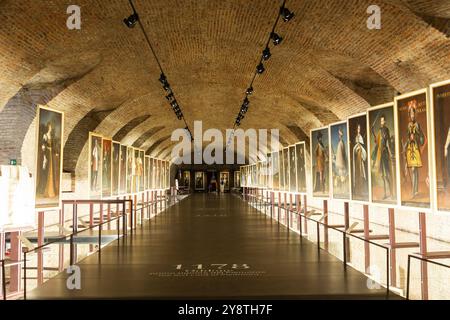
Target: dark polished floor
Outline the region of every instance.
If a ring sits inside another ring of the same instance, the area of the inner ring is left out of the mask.
[[[196,194],[171,207],[164,213],[146,224],[119,246],[114,242],[102,250],[101,261],[96,253],[80,262],[81,272],[81,290],[68,290],[66,286],[67,274],[63,273],[45,283],[42,287],[29,293],[27,299],[130,298],[182,298],[233,298],[360,299],[385,299],[385,290],[368,290],[366,277],[350,268],[344,271],[342,262],[322,251],[320,256],[315,245],[305,240],[301,242],[298,235],[288,231],[235,196],[231,195],[210,195]]]

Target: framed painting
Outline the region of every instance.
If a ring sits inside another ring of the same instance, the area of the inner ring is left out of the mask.
[[[369,129],[369,165],[370,171],[369,180],[370,194],[371,202],[379,204],[393,205],[397,205],[398,201],[397,196],[397,168],[395,129],[394,108],[394,103],[383,104],[369,109],[368,112],[367,125]]]
[[[119,195],[120,173],[120,156],[121,148],[120,143],[116,142],[113,141],[112,146],[112,195],[115,196]]]
[[[396,155],[399,160],[399,164],[397,167],[397,175],[399,179],[398,189],[397,193],[402,207],[424,208],[430,208],[431,197],[430,168],[429,126],[428,119],[428,89],[418,91],[399,96],[395,98],[395,113],[397,148]]]
[[[205,180],[204,176],[205,176],[204,172],[195,172],[195,190],[198,191],[204,191],[205,189]]]
[[[138,182],[139,188],[136,190],[140,190],[138,191],[143,192],[145,189],[145,151],[141,150],[139,150],[139,156],[136,165],[137,171],[136,169]]]
[[[240,180],[241,176],[241,171],[235,171],[234,174],[234,188],[240,188],[241,186]]]
[[[368,202],[370,200],[369,193],[369,181],[368,148],[367,114],[365,113],[348,118],[348,136],[349,146],[350,168],[351,194],[351,199],[354,201]]]
[[[289,191],[292,192],[296,192],[297,190],[297,173],[296,156],[296,152],[295,145],[291,145],[288,150],[289,164]]]
[[[343,199],[345,200],[350,198],[349,164],[348,149],[349,151],[347,121],[343,121],[330,125],[330,164],[331,182],[332,190],[331,194],[333,199]]]
[[[100,198],[102,195],[102,176],[103,168],[102,170],[103,158],[102,152],[103,150],[103,140],[102,136],[96,134],[91,132],[89,136],[89,164],[88,179],[90,183],[90,189],[89,194],[91,198]]]
[[[112,189],[112,140],[104,138],[102,148],[102,197],[110,197]]]
[[[145,190],[149,190],[150,188],[150,170],[151,172],[150,158],[149,156],[145,156],[145,163],[144,167],[145,173]]]
[[[301,142],[295,145],[296,157],[296,164],[297,170],[296,168],[297,178],[297,187],[296,192],[301,193],[306,193],[307,191],[306,174],[306,147],[304,142]]]
[[[64,115],[63,113],[43,106],[39,106],[37,115],[36,160],[35,204],[36,208],[59,208],[61,201],[61,191],[62,171],[63,151]]]
[[[221,190],[224,192],[226,192],[230,190],[230,173],[228,172],[220,172],[220,182],[219,180]]]
[[[327,127],[311,130],[310,138],[311,154],[312,181],[313,191],[313,197],[329,197],[329,187],[330,183],[329,172],[329,128]]]
[[[289,191],[290,178],[289,173],[290,168],[289,167],[289,148],[287,147],[283,149],[283,163],[284,181],[284,186],[283,190],[285,191]]]
[[[190,171],[183,171],[182,176],[182,185],[186,188],[190,189],[191,173]]]
[[[434,140],[433,149],[434,160],[433,173],[434,178],[433,193],[437,210],[442,211],[450,211],[450,80],[431,85],[430,93],[431,97],[432,132]]]
[[[272,153],[272,169],[273,181],[273,190],[280,190],[280,152],[278,151]]]
[[[119,176],[120,174],[119,189],[119,194],[123,194],[127,193],[127,146],[121,145],[120,146],[120,171]]]
[[[285,173],[284,160],[284,149],[281,149],[279,153],[280,157],[279,158],[279,166],[280,170],[279,189],[280,191],[284,191],[285,187],[285,176],[284,171]]]
[[[168,161],[165,162],[166,168],[166,189],[170,189],[170,181],[171,177],[170,172],[170,162]]]
[[[274,189],[273,188],[273,175],[272,168],[273,170],[272,159],[272,154],[268,154],[267,157],[267,188],[270,190]]]
[[[134,174],[135,168],[134,161],[135,163],[134,156],[134,149],[131,147],[127,147],[127,165],[126,170],[127,174],[126,185],[126,192],[129,194],[134,192],[133,188],[134,180]]]

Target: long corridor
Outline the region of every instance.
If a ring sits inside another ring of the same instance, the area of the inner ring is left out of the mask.
[[[141,299],[164,298],[172,299],[201,298],[235,298],[348,299],[385,299],[385,290],[368,289],[366,277],[350,268],[344,269],[342,262],[325,252],[318,254],[317,247],[306,240],[300,241],[299,236],[249,206],[238,197],[230,194],[218,195],[194,194],[145,224],[132,235],[101,250],[101,256],[97,253],[90,256],[78,264],[81,270],[81,290],[68,290],[66,284],[68,274],[62,273],[28,294],[28,299],[136,298]]]

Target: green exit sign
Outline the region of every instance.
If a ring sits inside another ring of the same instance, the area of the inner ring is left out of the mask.
[[[17,160],[15,159],[11,159],[10,161],[10,165],[15,166],[17,165]]]

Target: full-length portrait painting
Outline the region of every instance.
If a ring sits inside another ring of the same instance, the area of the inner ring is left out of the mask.
[[[121,149],[120,154],[120,173],[119,190],[119,194],[123,194],[127,193],[127,187],[126,189],[127,181],[127,147],[121,144],[120,149]]]
[[[195,190],[200,191],[206,190],[205,189],[204,173],[202,172],[195,172]]]
[[[289,191],[292,192],[296,192],[297,188],[297,172],[296,157],[296,153],[295,146],[290,146],[289,149]]]
[[[349,199],[350,197],[349,165],[348,148],[348,136],[347,121],[330,125],[330,140],[331,144],[330,157],[331,172],[332,194],[334,199]]]
[[[230,173],[228,172],[220,172],[220,179],[219,183],[220,185],[220,189],[223,193],[224,190],[225,192],[230,190]]]
[[[183,171],[181,185],[188,189],[190,188],[190,184],[191,178],[190,180],[191,174],[191,172],[189,171]]]
[[[102,194],[102,169],[103,159],[102,152],[103,148],[102,137],[93,133],[90,133],[89,144],[89,170],[90,192],[90,197],[95,198],[100,198]]]
[[[234,174],[234,188],[240,188],[241,186],[240,180],[241,176],[241,172],[239,171],[235,171]]]
[[[368,142],[367,119],[367,114],[362,114],[348,119],[348,134],[349,146],[350,168],[351,194],[352,200],[363,201],[369,201],[369,185]]]
[[[37,139],[37,154],[36,159],[37,163],[36,174],[36,201],[35,203],[37,208],[58,208],[60,204],[61,183],[63,151],[62,148],[64,115],[60,112],[43,107],[39,107],[38,112]]]
[[[148,190],[150,185],[150,167],[151,169],[150,162],[150,158],[149,156],[145,156],[145,163],[144,167],[145,173],[145,189]]]
[[[132,193],[134,192],[133,187],[135,167],[134,162],[134,149],[131,147],[127,147],[127,160],[126,173],[127,171],[126,178],[126,185],[127,193]]]
[[[273,180],[272,179],[273,186],[273,190],[280,190],[280,152],[277,151],[272,153],[272,168],[271,168]]]
[[[430,204],[429,155],[428,119],[427,90],[422,91],[400,96],[395,99],[396,104],[395,107],[397,126],[397,156],[399,160],[398,172],[400,185],[399,188],[399,195],[402,206],[429,208]]]
[[[103,139],[102,154],[102,197],[111,197],[112,183],[112,141],[109,139]]]
[[[369,150],[370,186],[370,190],[372,202],[386,204],[397,204],[397,167],[395,131],[395,124],[393,103],[389,104],[369,109],[368,113],[369,139]]]
[[[141,150],[139,150],[139,159],[136,165],[137,165],[137,177],[139,181],[139,189],[137,189],[141,192],[145,190],[145,151]]]
[[[311,131],[310,141],[311,149],[311,161],[312,175],[313,195],[317,197],[329,197],[329,127],[325,128],[317,129]]]
[[[438,210],[445,211],[450,211],[450,81],[437,84],[431,86],[431,97],[433,109],[434,140],[435,178],[435,185],[436,205]]]
[[[120,172],[120,156],[121,148],[120,143],[116,142],[113,142],[112,149],[112,195],[116,196],[119,194]]]
[[[283,170],[284,182],[284,186],[283,190],[285,191],[289,191],[290,178],[289,175],[289,148],[284,148],[283,151]]]
[[[306,193],[307,191],[306,176],[306,155],[305,150],[306,152],[305,143],[303,142],[296,144],[295,148],[296,150],[296,162],[297,170],[296,168],[297,176],[297,192],[302,193]]]

